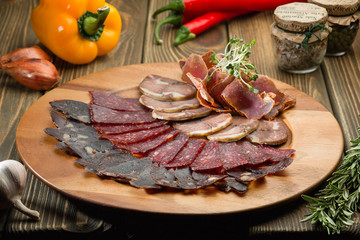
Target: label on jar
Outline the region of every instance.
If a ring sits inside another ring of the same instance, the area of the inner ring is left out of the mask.
[[[280,28],[290,31],[299,32],[303,32],[307,31],[314,25],[318,23],[324,25],[328,17],[328,14],[325,8],[316,5],[311,3],[295,2],[288,4],[282,5],[276,8],[274,12],[274,19],[276,23]]]
[[[360,3],[358,0],[330,0],[332,1],[326,0],[307,0],[310,2],[325,8],[327,9],[329,15],[339,16],[350,15],[354,13],[358,10]]]

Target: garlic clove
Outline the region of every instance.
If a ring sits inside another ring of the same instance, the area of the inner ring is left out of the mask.
[[[2,65],[12,62],[24,59],[43,59],[52,62],[52,58],[44,51],[38,46],[34,46],[32,47],[24,48],[20,48],[13,51],[5,55],[0,58],[0,70],[2,67]]]
[[[0,209],[4,209],[12,206],[13,207],[28,216],[36,220],[40,220],[40,214],[36,211],[32,210],[28,208],[22,203],[20,199],[24,189],[26,181],[26,171],[24,166],[19,162],[15,160],[5,160],[0,162]]]
[[[25,86],[35,90],[47,90],[55,86],[61,79],[57,70],[55,66],[50,62],[46,60],[42,59],[24,59],[16,61],[7,63],[2,66],[2,70],[11,76],[20,83]]]

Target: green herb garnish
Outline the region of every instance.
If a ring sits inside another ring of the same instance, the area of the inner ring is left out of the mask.
[[[302,222],[311,220],[311,223],[321,223],[326,229],[329,234],[340,233],[345,228],[350,226],[354,223],[352,219],[353,213],[360,210],[360,155],[360,126],[358,129],[358,138],[351,141],[352,145],[350,149],[346,153],[337,171],[333,172],[331,176],[327,181],[328,184],[313,197],[302,195],[302,199],[310,203],[306,206],[313,212],[306,215]]]
[[[249,90],[258,94],[258,90],[253,88],[249,83],[242,78],[241,74],[242,72],[249,77],[250,82],[257,79],[258,75],[253,73],[258,73],[254,65],[248,61],[248,59],[251,53],[250,49],[256,42],[254,39],[250,44],[246,44],[243,39],[231,38],[225,49],[223,58],[219,60],[214,52],[211,58],[211,62],[217,65],[214,67],[223,72],[225,72],[241,80],[245,85],[249,87]],[[208,79],[212,78],[208,75]]]

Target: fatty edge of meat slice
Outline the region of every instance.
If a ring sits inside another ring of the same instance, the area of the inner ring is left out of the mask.
[[[183,110],[179,112],[173,113],[168,113],[154,110],[152,113],[152,117],[158,119],[164,120],[177,121],[188,120],[197,118],[204,117],[210,114],[211,112],[211,110],[205,107],[198,107],[200,108],[193,109],[189,109]]]
[[[220,114],[214,114],[201,119],[198,119],[185,122],[175,123],[174,122],[173,127],[186,133],[188,136],[193,137],[197,137],[206,136],[213,133],[217,132],[225,128],[231,124],[232,120],[232,115],[229,113],[224,113]]]
[[[192,109],[200,107],[200,103],[196,97],[184,100],[174,101],[163,101],[150,97],[146,95],[142,95],[139,99],[139,102],[143,105],[151,109],[164,112],[178,112],[187,109]]]

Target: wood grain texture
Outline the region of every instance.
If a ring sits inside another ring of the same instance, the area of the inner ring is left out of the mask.
[[[42,130],[47,127],[53,127],[49,112],[49,102],[54,100],[69,99],[90,102],[88,91],[95,90],[112,90],[117,89],[120,95],[126,97],[139,97],[140,93],[137,88],[139,82],[147,75],[154,74],[176,79],[181,79],[181,71],[176,63],[151,64],[131,65],[102,71],[71,81],[63,86],[55,89],[46,94],[35,103],[24,115],[19,125],[17,133],[17,146],[19,153],[27,167],[40,179],[48,185],[65,194],[75,198],[110,207],[148,212],[178,214],[214,214],[238,212],[245,212],[268,207],[299,198],[300,194],[308,191],[319,184],[333,171],[341,157],[343,148],[343,139],[338,123],[326,108],[308,95],[284,83],[274,80],[278,88],[284,92],[296,98],[297,102],[296,106],[282,114],[283,120],[292,131],[292,138],[285,146],[296,150],[294,161],[287,169],[278,175],[268,176],[262,181],[251,184],[248,192],[240,197],[234,193],[225,193],[211,188],[197,191],[192,194],[165,191],[152,194],[125,184],[120,184],[114,181],[101,179],[95,173],[87,173],[84,169],[73,162],[74,157],[65,154],[54,147],[56,140],[46,135]],[[35,146],[41,146],[38,150],[34,152]]]

